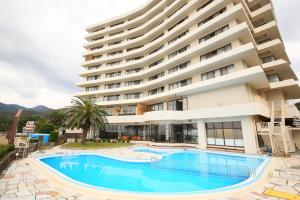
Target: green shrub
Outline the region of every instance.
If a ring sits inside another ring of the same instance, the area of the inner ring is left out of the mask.
[[[57,142],[58,141],[59,133],[58,131],[52,131],[50,134],[49,141],[52,142]]]
[[[13,150],[14,150],[14,146],[12,145],[0,145],[0,158],[4,157],[7,153]]]
[[[40,141],[39,138],[32,138],[32,140],[31,138],[29,142],[32,143],[36,143]]]

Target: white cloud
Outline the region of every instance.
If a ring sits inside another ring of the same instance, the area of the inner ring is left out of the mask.
[[[92,0],[87,1],[85,0],[28,0],[24,1],[14,0],[2,0],[0,3],[0,75],[0,101],[7,103],[18,103],[18,104],[32,107],[41,104],[56,108],[68,105],[73,94],[80,91],[74,84],[81,79],[78,75],[82,69],[80,65],[83,61],[82,57],[85,31],[86,26],[124,13],[144,4],[147,0],[128,0],[124,1],[116,0],[108,0],[104,1]]]
[[[0,69],[0,101],[7,103],[16,103],[27,106],[34,106],[42,104],[55,108],[62,107],[68,104],[73,94],[80,91],[74,84],[81,79],[78,75],[82,70],[80,66],[83,60],[82,58],[85,30],[85,26],[122,14],[141,6],[149,0],[46,0],[28,0],[24,1],[16,0],[0,0]],[[300,51],[300,27],[298,22],[300,6],[299,0],[273,0],[276,14],[285,44],[286,48],[291,60],[293,68],[300,74],[300,61],[298,54]]]

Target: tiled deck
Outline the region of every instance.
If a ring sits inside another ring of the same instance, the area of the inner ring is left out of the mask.
[[[68,190],[67,185],[63,188],[60,188],[54,184],[54,182],[39,171],[34,168],[27,157],[27,159],[18,160],[14,161],[8,169],[4,171],[2,178],[0,180],[0,199],[7,200],[16,200],[55,199],[55,200],[62,199],[75,200],[79,199],[86,200],[91,199],[108,200],[125,199],[123,198],[112,198],[97,196],[91,196],[91,194],[80,193],[80,191],[76,192]],[[263,192],[266,188],[282,191],[298,195],[300,194],[300,155],[294,155],[290,158],[280,158],[278,164],[273,172],[273,176],[269,178],[268,182],[251,191],[247,191],[231,197],[221,198],[210,198],[211,200],[216,199],[239,200],[249,200],[247,199],[263,200],[280,199],[264,195]],[[150,158],[150,155],[146,153],[137,153],[133,152],[128,148],[116,149],[110,149],[96,150],[99,152],[106,154],[118,156],[126,158]],[[63,150],[57,147],[41,155],[61,154],[69,154],[76,153],[79,151]],[[40,156],[41,154],[35,153],[30,155],[30,157]]]

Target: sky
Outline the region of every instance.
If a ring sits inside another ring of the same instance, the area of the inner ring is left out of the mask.
[[[85,31],[85,27],[91,24],[99,22],[124,13],[143,5],[149,0],[44,0],[0,0],[0,102],[17,104],[29,107],[33,107],[39,105],[45,105],[52,108],[60,108],[69,105],[72,97],[75,93],[82,91],[74,85],[81,80],[78,74],[84,70],[81,66],[83,59],[82,57]],[[300,5],[299,0],[273,0],[276,15],[287,52],[292,63],[292,66],[300,78],[300,30],[299,15]]]

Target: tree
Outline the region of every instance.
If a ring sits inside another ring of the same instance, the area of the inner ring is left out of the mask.
[[[6,115],[8,116],[3,115],[3,117],[1,114],[0,119],[0,132],[6,132],[11,130],[13,122],[13,115]]]
[[[81,143],[85,145],[87,134],[91,128],[92,126],[95,131],[100,131],[105,129],[105,125],[108,123],[107,118],[106,119],[107,114],[104,108],[93,103],[90,99],[76,98],[72,100],[72,106],[69,107],[66,112],[67,117],[66,122],[66,127],[72,129],[79,128],[83,130],[82,138]]]
[[[67,117],[64,111],[62,110],[64,109],[58,109],[60,110],[55,110],[49,113],[47,117],[49,119],[49,123],[53,125],[56,128],[54,129],[59,129],[61,127],[65,127],[66,125],[66,119]]]
[[[295,105],[300,112],[300,102],[296,102],[298,103],[295,103]]]

